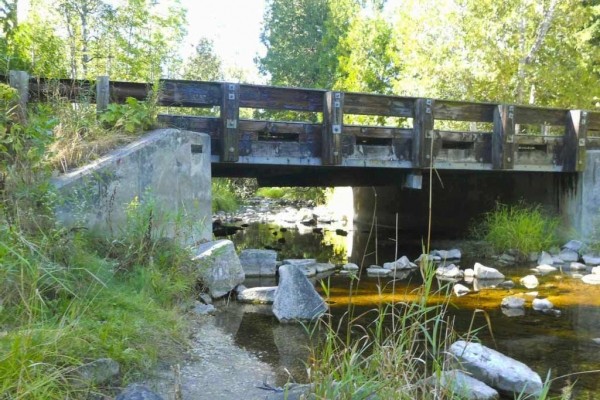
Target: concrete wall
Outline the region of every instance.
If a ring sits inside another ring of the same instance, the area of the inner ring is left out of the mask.
[[[136,201],[143,203],[153,202],[153,226],[160,228],[166,236],[173,236],[181,229],[187,232],[183,240],[187,243],[212,239],[211,214],[211,182],[210,137],[202,133],[172,129],[162,129],[151,132],[125,147],[117,150],[91,164],[52,180],[59,194],[56,210],[57,219],[67,226],[86,226],[91,229],[100,229],[111,234],[117,234],[126,228],[127,221],[126,208]],[[177,225],[174,221],[178,216],[182,223]]]
[[[580,174],[580,178],[578,184],[576,194],[571,198],[566,211],[573,226],[585,238],[590,237],[595,232],[595,227],[600,221],[600,150],[590,150],[586,152],[586,166],[584,172]]]

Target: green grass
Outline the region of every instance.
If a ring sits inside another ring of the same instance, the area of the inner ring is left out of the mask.
[[[256,195],[262,197],[274,199],[301,200],[311,200],[318,204],[322,204],[325,203],[327,189],[318,187],[262,187],[257,190]]]
[[[239,200],[235,193],[233,186],[230,180],[225,178],[213,178],[212,183],[212,211],[215,212],[220,211],[231,212],[236,211],[239,207]]]
[[[176,360],[183,352],[188,331],[182,312],[192,301],[197,277],[188,251],[171,240],[160,238],[160,228],[152,226],[152,213],[140,205],[131,211],[130,229],[111,239],[94,236],[83,230],[54,229],[35,235],[2,225],[0,232],[0,399],[84,399],[91,393],[114,395],[112,387],[84,387],[74,378],[73,371],[77,366],[99,358],[110,357],[120,363],[121,373],[117,385],[138,379],[156,365],[157,360]]]
[[[543,212],[539,206],[527,205],[522,203],[510,206],[498,204],[495,210],[486,214],[480,224],[473,229],[475,235],[489,243],[498,252],[513,249],[523,255],[548,249],[553,246],[558,244],[559,219]]]

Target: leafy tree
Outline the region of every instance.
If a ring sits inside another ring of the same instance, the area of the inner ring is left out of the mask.
[[[195,48],[195,54],[188,59],[184,65],[183,75],[184,79],[193,80],[216,81],[223,80],[222,63],[219,57],[215,54],[213,41],[206,38],[201,38]]]
[[[354,0],[269,0],[267,3],[261,40],[267,48],[266,56],[256,59],[260,72],[265,75],[270,75],[272,84],[278,85],[329,88],[333,87],[337,77],[338,59],[340,49],[340,41],[346,34],[351,20],[358,10],[358,3]]]

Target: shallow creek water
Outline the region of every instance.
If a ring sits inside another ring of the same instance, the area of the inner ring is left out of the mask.
[[[550,370],[551,378],[600,369],[600,346],[592,340],[600,337],[600,286],[587,285],[565,269],[538,278],[540,283],[536,289],[527,289],[519,285],[519,279],[531,273],[532,264],[498,268],[492,261],[478,260],[475,255],[463,253],[463,258],[458,264],[463,268],[472,268],[474,261],[496,267],[517,284],[511,289],[485,288],[461,297],[452,296],[448,314],[455,317],[455,329],[462,334],[468,330],[475,309],[485,310],[491,318],[493,336],[489,333],[482,313],[476,314],[474,328],[486,327],[477,333],[478,338],[486,345],[527,364],[544,379]],[[293,229],[281,229],[275,225],[254,223],[230,237],[238,248],[275,248],[279,253],[278,259],[293,258],[315,258],[320,262],[342,263],[346,261],[367,267],[377,261],[381,264],[404,255],[414,260],[421,252],[419,242],[400,241],[397,247],[393,232],[378,232],[377,253],[371,252],[364,256],[369,229],[351,231],[349,236],[332,228],[316,233],[309,229],[303,234]],[[281,385],[291,378],[300,382],[306,379],[307,336],[301,326],[280,325],[270,312],[270,306],[230,304],[217,316],[217,323],[233,336],[237,345],[255,354],[263,361],[273,366],[277,376],[275,384]],[[392,295],[392,278],[377,278],[362,276],[352,298],[357,314],[372,309],[385,302],[411,300],[411,290],[420,285],[421,279],[417,271],[397,281]],[[561,312],[561,316],[545,315],[531,309],[531,299],[526,302],[525,316],[509,317],[503,313],[500,304],[505,296],[537,291],[540,296],[547,297]],[[557,378],[552,387],[553,393],[558,394],[565,385],[576,381],[573,399],[600,399],[600,372]],[[330,311],[337,320],[346,312],[349,300],[348,291],[351,279],[336,272],[327,278],[330,289]],[[249,287],[276,285],[275,279],[248,279],[245,285]],[[432,248],[450,248],[448,243],[440,243],[445,247],[437,247],[434,241]],[[461,247],[459,242],[455,242],[453,247]],[[374,244],[374,234],[369,241]]]

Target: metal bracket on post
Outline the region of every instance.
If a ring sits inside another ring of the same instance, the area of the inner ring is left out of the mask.
[[[220,142],[220,154],[222,162],[237,162],[239,159],[239,93],[240,93],[239,84],[229,83],[224,83],[222,86],[221,117]]]

